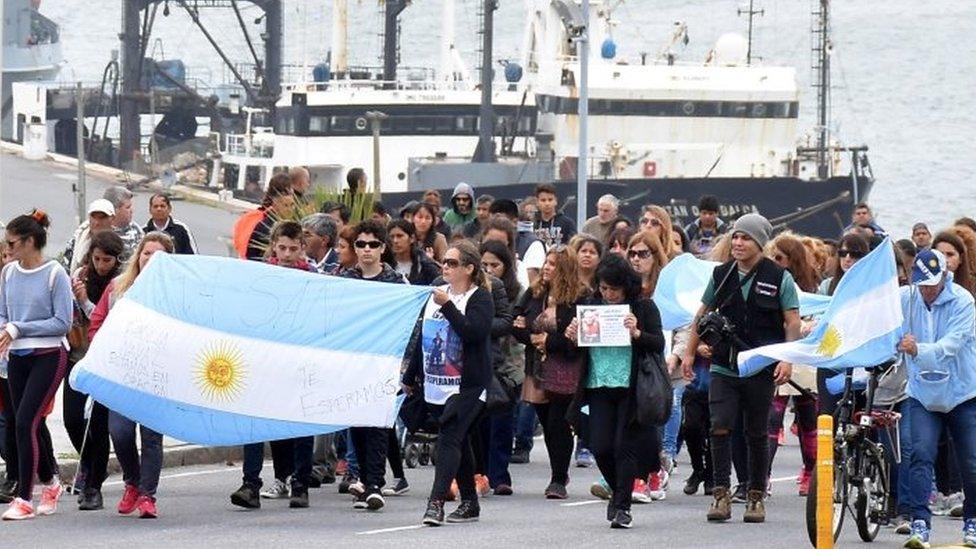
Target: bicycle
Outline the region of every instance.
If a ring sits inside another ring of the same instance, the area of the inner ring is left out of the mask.
[[[877,440],[880,430],[885,428],[894,444],[894,459],[898,461],[897,427],[901,414],[890,410],[874,410],[874,399],[879,380],[891,370],[895,362],[890,361],[869,370],[869,375],[864,393],[865,400],[862,410],[856,407],[858,396],[854,386],[853,369],[848,369],[845,375],[843,395],[834,413],[834,458],[833,537],[836,542],[842,529],[845,515],[849,512],[855,521],[860,538],[866,542],[873,542],[882,526],[889,523],[892,517],[890,508],[891,490],[888,464],[885,447]],[[806,524],[811,543],[816,547],[817,527],[817,472],[815,469],[806,503]]]

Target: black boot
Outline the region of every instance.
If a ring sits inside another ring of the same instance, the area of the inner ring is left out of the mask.
[[[303,484],[296,483],[292,483],[291,488],[289,504],[289,507],[294,509],[299,508],[308,508],[309,506],[308,487]]]
[[[79,510],[84,511],[98,510],[103,509],[103,498],[100,490],[92,487],[87,487],[81,494],[78,506]]]
[[[232,504],[243,508],[252,509],[257,509],[261,507],[261,503],[259,491],[260,486],[244,483],[238,490],[231,494],[230,498]]]
[[[686,481],[686,484],[683,491],[686,495],[693,495],[697,493],[700,485],[702,484],[702,480],[701,476],[698,471],[693,471],[692,473]]]
[[[422,524],[429,526],[441,526],[445,523],[444,506],[444,501],[432,499],[428,501],[427,509],[423,518]]]
[[[462,500],[458,508],[447,517],[447,522],[454,523],[474,522],[479,520],[480,512],[480,506],[477,500]]]

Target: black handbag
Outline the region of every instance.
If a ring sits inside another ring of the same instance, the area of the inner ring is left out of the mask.
[[[663,358],[660,353],[642,353],[638,361],[635,384],[636,414],[637,423],[644,426],[663,426],[671,416],[673,401],[673,392],[670,378],[667,372]]]
[[[412,434],[418,432],[437,433],[437,423],[436,419],[432,417],[424,397],[423,386],[416,386],[411,394],[406,397],[400,408],[399,415],[407,431]]]
[[[485,407],[488,414],[498,414],[507,412],[515,404],[514,391],[505,384],[499,380],[498,375],[492,374],[491,379],[486,391],[486,400]]]

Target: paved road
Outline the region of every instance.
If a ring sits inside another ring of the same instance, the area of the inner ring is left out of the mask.
[[[29,161],[10,153],[0,153],[0,223],[36,207],[44,209],[52,218],[48,255],[58,255],[75,229],[75,201],[71,186],[76,179],[76,169],[49,161]],[[187,224],[193,232],[201,252],[205,254],[226,255],[228,249],[217,237],[230,235],[236,215],[222,210],[190,202],[174,202],[174,216]],[[87,180],[87,196],[89,201],[100,197],[106,188],[117,183],[110,178],[89,173]],[[134,219],[143,226],[149,218],[148,202],[151,192],[146,190],[136,191],[134,206]]]
[[[42,539],[46,547],[156,546],[221,548],[245,545],[249,547],[339,547],[362,546],[399,548],[439,547],[526,547],[543,545],[551,547],[609,547],[622,544],[631,547],[701,548],[722,547],[730,548],[797,549],[808,547],[803,516],[804,500],[796,496],[793,478],[799,464],[798,449],[794,443],[780,451],[774,473],[774,494],[768,504],[768,523],[759,526],[741,523],[742,504],[734,506],[735,521],[727,524],[709,524],[703,519],[708,499],[702,496],[687,497],[680,492],[681,481],[688,473],[687,461],[678,465],[676,484],[665,501],[634,507],[635,527],[630,531],[610,531],[604,518],[604,504],[589,497],[588,485],[599,474],[593,469],[573,469],[569,500],[562,502],[547,501],[541,496],[548,479],[548,468],[540,440],[530,465],[512,465],[516,494],[511,497],[488,497],[482,501],[482,519],[479,523],[431,529],[418,527],[432,478],[431,466],[407,471],[413,490],[401,498],[387,498],[387,507],[379,513],[352,510],[350,498],[336,494],[334,485],[312,491],[311,509],[289,510],[286,501],[265,501],[261,511],[244,511],[231,506],[227,497],[239,484],[240,468],[221,465],[165,470],[158,497],[161,518],[154,522],[119,516],[111,510],[83,513],[76,510],[69,497],[57,515],[23,523],[0,523],[0,534],[9,548],[30,546]],[[936,518],[937,542],[948,543],[957,540],[961,522]],[[902,539],[886,528],[880,535],[874,547],[899,547]],[[118,478],[112,478],[105,490],[106,501],[113,509],[122,489]],[[845,530],[837,548],[861,546],[852,524]],[[265,465],[265,478],[270,478],[270,464]]]

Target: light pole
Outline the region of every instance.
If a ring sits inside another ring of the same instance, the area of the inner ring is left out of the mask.
[[[372,132],[373,142],[373,171],[374,191],[378,197],[381,192],[380,163],[380,133],[382,120],[388,118],[388,115],[379,111],[366,111],[366,117],[370,123]]]

